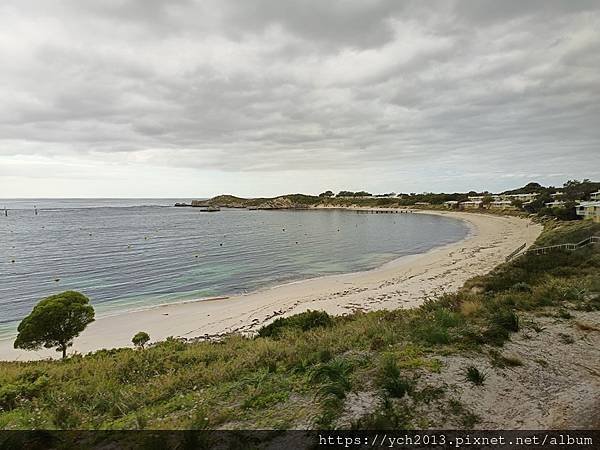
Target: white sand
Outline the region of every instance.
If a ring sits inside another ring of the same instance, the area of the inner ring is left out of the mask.
[[[463,241],[434,249],[424,254],[403,257],[374,270],[363,272],[323,277],[283,285],[249,294],[230,298],[173,304],[96,320],[75,341],[72,351],[83,353],[103,348],[131,346],[131,338],[138,331],[147,331],[154,342],[170,336],[189,338],[235,332],[250,333],[277,317],[291,315],[311,309],[324,310],[333,314],[344,314],[359,311],[416,307],[427,298],[446,292],[456,291],[469,278],[486,273],[504,261],[505,257],[523,243],[531,246],[543,228],[527,220],[514,217],[469,213],[426,211],[427,214],[437,214],[465,220],[472,226],[472,234]],[[2,340],[0,344],[0,360],[28,360],[59,356],[55,351],[47,350],[26,352],[12,349],[12,340]]]

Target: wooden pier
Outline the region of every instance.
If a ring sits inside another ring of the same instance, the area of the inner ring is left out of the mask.
[[[404,214],[413,213],[414,211],[409,209],[391,208],[351,208],[350,210],[358,213],[371,214]]]

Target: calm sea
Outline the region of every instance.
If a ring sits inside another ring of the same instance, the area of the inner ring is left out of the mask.
[[[401,256],[424,252],[434,247],[457,241],[465,237],[470,230],[463,222],[439,216],[404,214],[366,214],[340,210],[296,211],[264,211],[228,210],[210,213],[191,208],[173,208],[173,203],[189,199],[43,199],[28,200],[0,199],[0,338],[13,336],[18,323],[39,300],[49,295],[70,289],[80,291],[90,297],[98,316],[173,302],[247,292],[289,281],[331,274],[370,269]],[[9,208],[7,218],[2,209]]]

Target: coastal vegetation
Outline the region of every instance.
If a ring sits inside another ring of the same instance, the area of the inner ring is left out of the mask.
[[[248,199],[227,195],[221,195],[200,203],[204,206],[243,208],[278,209],[294,208],[301,209],[317,206],[328,207],[404,207],[434,209],[444,207],[444,201],[463,202],[474,196],[482,198],[482,210],[487,211],[493,201],[492,193],[486,191],[480,192],[475,191],[448,193],[390,193],[375,195],[365,191],[351,191],[343,190],[336,194],[329,190],[316,196],[301,194],[292,194],[269,198],[252,198]],[[575,212],[576,201],[588,201],[592,193],[600,190],[600,182],[593,182],[587,179],[582,181],[572,180],[565,182],[562,187],[546,186],[533,182],[517,189],[502,192],[501,195],[529,194],[536,193],[537,197],[528,203],[515,198],[511,202],[513,209],[510,213],[520,215],[534,214],[540,217],[546,217],[563,221],[581,219]],[[547,206],[554,200],[560,200],[559,206]],[[508,214],[508,209],[503,209],[499,214]]]
[[[101,350],[88,355],[74,355],[62,361],[0,362],[0,428],[7,429],[249,429],[330,428],[372,429],[393,428],[472,428],[485,419],[463,398],[469,388],[481,392],[492,387],[491,377],[504,370],[549,371],[548,362],[539,356],[526,359],[536,341],[531,339],[527,353],[518,357],[505,352],[510,341],[547,333],[545,323],[560,324],[560,345],[574,346],[576,333],[595,333],[599,326],[593,317],[600,309],[600,254],[596,246],[570,251],[558,251],[545,255],[526,254],[484,276],[473,278],[459,292],[430,299],[417,309],[356,313],[336,318],[318,310],[276,320],[252,337],[230,335],[216,341],[187,342],[172,338],[138,349]],[[541,234],[537,244],[570,241],[599,232],[599,225],[588,222],[555,222]],[[457,376],[454,384],[449,382],[455,364]]]
[[[86,328],[88,324],[94,321],[94,310],[87,297],[80,293],[72,291],[68,291],[45,298],[36,305],[28,316],[24,318],[18,327],[18,334],[13,347],[29,350],[34,350],[42,347],[53,348],[62,353],[62,357],[65,358],[68,347],[72,346],[72,341]]]

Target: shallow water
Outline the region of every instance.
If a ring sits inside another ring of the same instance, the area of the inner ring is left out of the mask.
[[[370,269],[401,256],[425,252],[431,248],[460,240],[468,234],[468,226],[460,221],[439,216],[410,214],[367,214],[341,210],[295,211],[266,211],[224,210],[214,213],[202,212],[198,209],[164,207],[180,200],[0,200],[0,206],[10,208],[8,217],[0,215],[0,338],[14,334],[17,324],[42,297],[69,289],[78,290],[90,297],[98,316],[165,303],[223,295],[237,294],[289,281],[324,275]],[[33,205],[38,207],[38,215],[34,214]],[[155,206],[133,206],[142,203]]]

